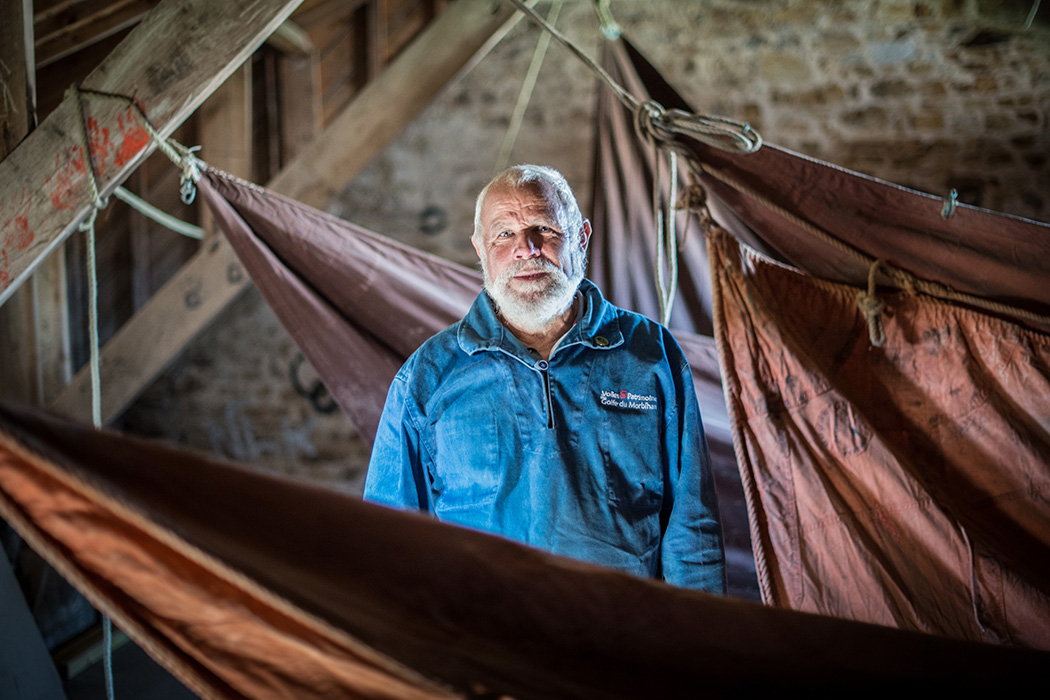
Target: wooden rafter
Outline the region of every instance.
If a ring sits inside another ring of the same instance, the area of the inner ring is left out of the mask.
[[[459,0],[441,15],[374,81],[310,144],[267,185],[272,189],[314,206],[323,206],[414,119],[449,81],[489,50],[520,16],[507,1],[496,5],[490,0]],[[120,413],[249,283],[238,260],[224,239],[215,239],[180,270],[104,347],[101,358],[103,419],[107,421]],[[79,373],[51,408],[82,419],[89,415],[90,378],[86,370]]]
[[[135,96],[161,134],[168,135],[249,56],[297,6],[300,0],[243,0],[219,3],[208,0],[163,0],[83,82],[83,88]],[[26,279],[36,265],[77,227],[91,209],[78,111],[72,100],[66,100],[0,164],[0,285],[0,305]],[[103,197],[108,196],[155,147],[132,108],[113,101],[89,101],[86,107],[89,148]]]

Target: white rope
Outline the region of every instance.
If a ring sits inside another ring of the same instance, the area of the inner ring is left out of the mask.
[[[104,666],[104,675],[107,700],[114,700],[113,666],[112,665],[112,624],[111,619],[107,616],[103,616],[103,623]]]
[[[659,297],[661,323],[665,326],[669,325],[672,310],[677,288],[678,274],[677,242],[675,203],[677,199],[678,174],[677,169],[677,153],[673,150],[669,151],[670,187],[669,197],[666,201],[662,198],[660,156],[659,148],[654,145],[654,157],[653,206],[655,217],[656,249],[655,260],[655,269],[656,285]]]
[[[137,211],[164,227],[181,235],[198,240],[202,240],[204,236],[204,229],[200,227],[177,218],[154,206],[123,187],[117,187],[113,194],[118,199],[126,203]]]
[[[610,6],[610,0],[596,0],[595,9],[600,21],[602,33],[607,39],[612,40],[620,38],[622,31],[621,27],[616,21],[612,14]]]
[[[1034,1],[1026,20],[1024,24],[1024,29],[1027,30],[1031,27],[1039,8],[1041,0],[1034,0]]]
[[[545,29],[591,69],[613,92],[621,102],[636,114],[636,127],[643,130],[646,138],[658,141],[669,148],[676,148],[675,135],[687,135],[708,145],[723,150],[748,153],[758,150],[762,144],[761,136],[747,124],[723,117],[695,115],[678,109],[666,110],[655,101],[643,102],[632,95],[612,78],[607,72],[576,45],[547,22],[536,11],[521,0],[509,0],[521,11]]]
[[[495,174],[502,172],[509,165],[509,160],[534,89],[538,75],[550,43],[551,36],[550,32],[541,32],[538,42],[521,88],[513,114],[496,161]],[[546,20],[551,26],[555,25],[562,6],[561,0],[553,3]]]

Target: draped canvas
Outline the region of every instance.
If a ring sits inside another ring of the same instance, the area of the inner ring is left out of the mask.
[[[883,259],[924,280],[1037,315],[1050,313],[1050,226],[962,205],[945,219],[940,199],[766,145],[755,154],[735,154],[682,138],[694,176],[704,185],[713,218],[752,252],[744,254],[724,237],[716,237],[711,265],[719,343],[741,473],[753,518],[752,535],[764,600],[777,605],[972,639],[1047,648],[1050,642],[1050,526],[1047,479],[1050,469],[1050,390],[1045,319],[1007,314],[992,316],[952,303],[882,289],[887,346],[872,347],[856,301],[857,288],[830,285],[822,279],[866,287],[869,269],[862,259]],[[689,108],[634,48],[625,42],[614,47],[617,66],[626,66],[665,107]]]
[[[545,699],[738,697],[744,694],[912,690],[1018,693],[1041,681],[1050,658],[1046,653],[971,643],[808,614],[681,589],[549,555],[506,540],[367,503],[350,496],[277,479],[147,441],[0,405],[0,515],[138,643],[204,698],[396,698],[511,697]]]
[[[968,309],[903,293],[887,295],[886,346],[872,348],[851,288],[814,279],[761,258],[727,236],[713,236],[710,245],[718,295],[719,338],[748,493],[758,515],[754,530],[764,591],[771,602],[796,609],[992,642],[1050,649],[1050,337]]]
[[[7,411],[0,463],[0,508],[6,519],[184,681],[209,697],[345,694],[353,697],[438,696],[448,691],[426,679],[437,678],[459,693],[482,686],[522,697],[676,696],[841,683],[919,683],[994,690],[1030,681],[1047,657],[720,600],[545,556],[510,543],[256,475],[211,461],[78,426]],[[1045,646],[1045,569],[1046,363],[1044,335],[977,312],[887,292],[887,348],[867,350],[866,329],[845,287],[830,287],[812,274],[858,284],[868,271],[806,231],[799,220],[811,221],[916,273],[1030,310],[1047,308],[1045,226],[962,207],[952,219],[940,219],[936,200],[770,147],[739,157],[683,140],[721,226],[808,275],[746,257],[715,237],[715,314],[764,591],[772,603],[972,638]],[[462,315],[480,287],[478,275],[246,184],[207,171],[200,188],[257,284],[342,406],[367,436],[373,434],[388,382],[401,362],[422,340]],[[698,379],[702,412],[714,414],[712,344],[677,331]],[[950,308],[957,316],[911,317],[912,305]],[[996,274],[974,276],[981,250],[994,259]],[[924,358],[935,342],[962,364]],[[773,285],[773,272],[795,275],[798,285]],[[623,48],[646,81],[655,80],[636,55]],[[824,310],[811,320],[792,301]],[[1020,374],[1006,390],[1005,368]],[[915,412],[915,400],[938,410]]]

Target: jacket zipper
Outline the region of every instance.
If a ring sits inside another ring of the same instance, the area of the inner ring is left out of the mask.
[[[547,429],[555,429],[554,420],[551,389],[549,375],[549,368],[545,368],[539,370],[543,378],[544,389],[546,401],[547,423]]]

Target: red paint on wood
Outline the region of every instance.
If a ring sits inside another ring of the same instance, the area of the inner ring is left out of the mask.
[[[34,240],[35,234],[28,226],[28,215],[32,202],[32,196],[23,188],[16,201],[0,202],[0,236],[2,236],[3,247],[0,251],[0,288],[5,289],[10,283],[10,276],[8,266],[8,249],[26,250]]]
[[[109,129],[100,127],[98,121],[93,117],[88,117],[86,122],[89,149],[95,174],[98,178],[105,173],[107,165],[106,161],[112,148],[109,136]]]
[[[80,146],[72,146],[56,156],[56,172],[46,180],[46,184],[51,190],[50,196],[52,204],[56,209],[75,210],[80,199],[78,192],[78,187],[86,172],[83,150]]]
[[[150,136],[146,129],[138,122],[132,108],[129,107],[127,111],[117,117],[118,129],[123,137],[115,153],[114,162],[118,167],[122,167],[131,160],[149,144]]]

